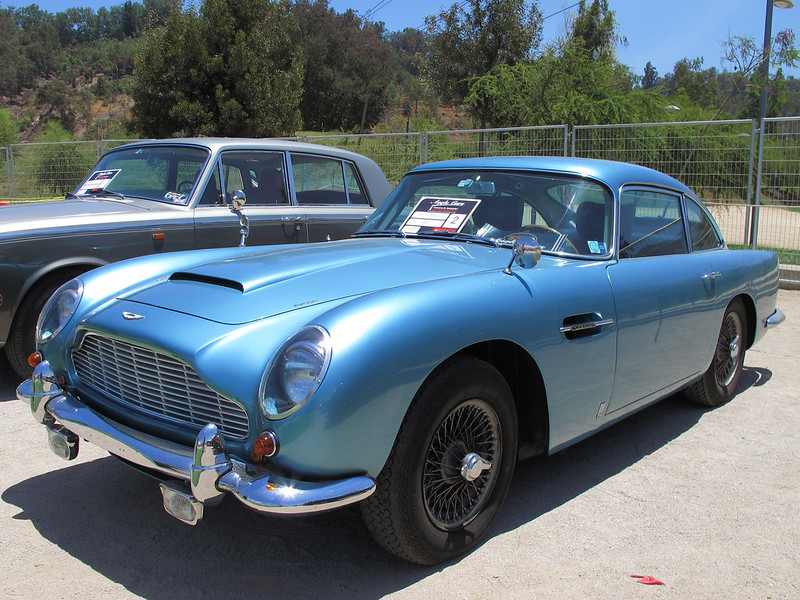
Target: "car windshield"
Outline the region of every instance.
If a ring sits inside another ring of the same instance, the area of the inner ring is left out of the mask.
[[[197,147],[164,145],[128,148],[113,151],[105,155],[88,177],[74,193],[78,196],[136,197],[174,204],[187,204],[210,154],[209,150]]]
[[[406,237],[445,237],[467,241],[482,240],[495,243],[527,236],[537,239],[544,251],[589,256],[605,256],[610,253],[614,219],[612,195],[602,184],[582,178],[548,173],[482,170],[478,171],[445,171],[412,173],[406,176],[395,190],[359,231],[357,235],[392,235]]]

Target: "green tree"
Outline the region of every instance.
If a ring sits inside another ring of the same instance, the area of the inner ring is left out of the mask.
[[[645,66],[644,75],[641,82],[641,88],[647,90],[652,89],[658,85],[658,72],[649,60]]]
[[[362,21],[351,9],[340,15],[328,7],[327,0],[297,0],[290,8],[300,28],[295,44],[309,57],[305,69],[301,110],[305,128],[320,131],[335,129],[351,130],[361,125],[363,119],[365,129],[371,126],[383,116],[388,100],[388,86],[393,77],[392,51],[383,39],[383,25]]]
[[[86,168],[85,162],[76,150],[74,144],[65,144],[75,139],[56,121],[49,121],[44,125],[42,140],[48,144],[37,147],[35,161],[35,176],[38,189],[38,193],[54,196],[64,194],[74,189],[85,174]]]
[[[138,49],[131,93],[134,103],[131,112],[130,129],[146,137],[168,137],[176,135],[264,136],[278,136],[292,134],[300,124],[299,108],[303,67],[302,59],[293,51],[291,36],[296,30],[295,22],[282,6],[268,0],[255,0],[245,3],[234,0],[204,0],[198,13],[194,10],[172,14],[164,27],[149,31]]]
[[[471,82],[475,79],[489,74],[497,65],[513,65],[531,57],[541,42],[542,28],[542,16],[536,0],[528,6],[525,0],[465,0],[436,15],[426,17],[426,28],[430,38],[431,51],[428,59],[425,63],[423,73],[429,83],[445,103],[462,103],[468,94]]]
[[[616,33],[617,26],[614,16],[615,12],[608,9],[608,0],[594,0],[587,6],[585,0],[580,0],[578,13],[573,22],[568,44],[577,44],[586,50],[593,60],[614,58],[615,54],[615,45],[620,39]]]
[[[12,117],[8,110],[4,107],[0,106],[0,147],[8,147],[16,141],[16,126]]]

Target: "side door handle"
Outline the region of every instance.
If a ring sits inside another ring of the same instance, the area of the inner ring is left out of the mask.
[[[723,274],[720,272],[715,271],[713,272],[702,275],[702,279],[705,281],[712,281],[721,276]]]
[[[559,331],[569,340],[595,335],[601,332],[604,328],[613,324],[615,319],[609,318],[603,318],[600,313],[594,312],[570,316],[565,318]]]

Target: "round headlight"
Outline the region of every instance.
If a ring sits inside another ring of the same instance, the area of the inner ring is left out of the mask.
[[[331,356],[330,340],[327,331],[318,326],[310,326],[300,330],[281,347],[266,374],[262,392],[262,404],[266,415],[271,418],[282,418],[293,412],[309,400],[317,390],[323,381]]]
[[[60,287],[46,303],[39,317],[37,325],[37,342],[46,343],[62,330],[74,313],[82,296],[83,290],[82,283],[77,279],[72,279]]]

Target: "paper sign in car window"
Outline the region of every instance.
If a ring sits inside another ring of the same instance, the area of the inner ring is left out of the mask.
[[[102,170],[94,172],[86,182],[80,188],[77,193],[79,195],[89,193],[90,190],[104,190],[119,173],[122,169],[110,169],[108,170]]]
[[[437,232],[460,232],[481,201],[477,199],[449,198],[434,197],[422,197],[400,228],[405,234],[411,234]]]

